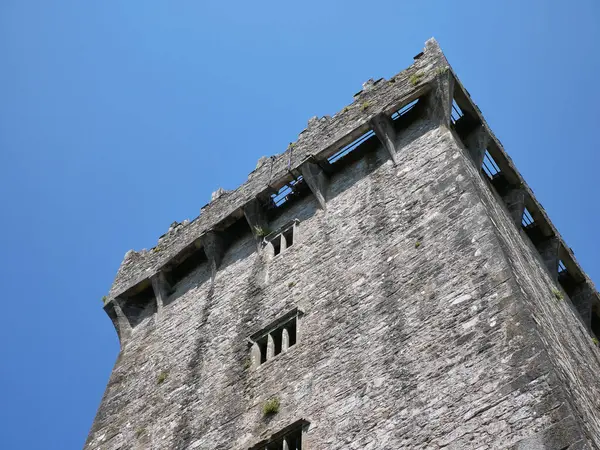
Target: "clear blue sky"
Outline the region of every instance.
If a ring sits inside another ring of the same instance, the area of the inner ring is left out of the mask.
[[[0,191],[2,218],[0,225],[0,283],[3,319],[0,328],[0,449],[79,449],[88,433],[118,351],[116,332],[100,306],[126,250],[152,247],[173,221],[195,217],[217,187],[232,189],[244,181],[260,156],[282,152],[314,115],[332,114],[352,101],[352,96],[368,78],[388,77],[408,66],[430,36],[436,37],[459,76],[586,271],[600,284],[598,153],[600,49],[600,3],[596,0],[548,1],[351,1],[253,2],[163,1],[1,0],[0,5]]]

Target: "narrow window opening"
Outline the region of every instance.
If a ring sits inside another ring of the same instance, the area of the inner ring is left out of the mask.
[[[493,180],[495,176],[501,172],[499,167],[494,159],[486,149],[484,156],[482,167],[483,172],[485,173],[490,180]]]
[[[346,157],[351,153],[355,151],[364,144],[371,139],[375,137],[375,134],[373,130],[368,131],[355,140],[342,148],[337,152],[326,159],[331,164],[332,164]]]
[[[286,324],[285,328],[287,329],[289,337],[289,347],[295,345],[297,337],[297,319],[295,318],[294,317],[291,321]]]
[[[416,106],[419,100],[420,99],[416,99],[396,111],[391,115],[391,120],[395,121],[401,118],[401,116],[405,115],[406,114]]]
[[[293,226],[288,229],[282,233],[282,235],[286,242],[286,248],[288,248],[292,246],[294,241],[294,228]]]
[[[564,272],[566,274],[567,269],[563,261],[561,260],[559,260],[558,267],[558,271],[559,275]]]
[[[534,224],[534,220],[531,214],[527,208],[525,206],[522,219],[522,224],[523,228],[527,228],[533,226]]]
[[[462,110],[457,103],[456,100],[453,100],[452,107],[451,118],[452,124],[456,124],[456,122],[464,116],[464,114]]]
[[[599,339],[600,339],[600,318],[598,314],[598,310],[595,308],[592,309],[591,320],[591,329],[595,336]]]
[[[275,256],[281,253],[281,235],[277,235],[272,241],[271,239],[271,243],[274,249],[274,256]]]
[[[289,449],[292,450],[302,450],[302,429],[298,429],[298,430],[292,433],[286,437]]]
[[[278,329],[273,333],[271,335],[273,339],[274,343],[274,355],[277,355],[281,353],[282,349],[282,329]]]
[[[260,364],[263,364],[267,359],[267,354],[268,336],[264,336],[261,340],[257,341],[260,351]]]

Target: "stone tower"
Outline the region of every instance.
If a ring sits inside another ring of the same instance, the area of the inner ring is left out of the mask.
[[[174,224],[151,251],[127,252],[103,307],[120,335],[121,349],[85,447],[89,449],[307,450],[456,449],[600,449],[600,408],[599,299],[596,291],[454,73],[434,39],[429,41],[410,67],[388,80],[368,81],[350,104],[332,117],[313,118],[286,152],[261,160],[243,185],[233,191],[218,190],[194,221]]]

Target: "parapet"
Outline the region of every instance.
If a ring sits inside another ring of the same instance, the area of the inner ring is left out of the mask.
[[[202,208],[199,216],[189,223],[172,226],[167,234],[161,237],[157,246],[148,251],[127,252],[108,296],[109,300],[118,296],[136,284],[156,273],[176,255],[207,231],[213,229],[222,229],[242,215],[243,205],[260,196],[268,196],[290,180],[290,173],[297,171],[304,162],[312,157],[325,158],[369,129],[369,120],[379,114],[391,114],[404,103],[408,103],[427,92],[429,82],[435,77],[437,67],[446,67],[447,63],[436,41],[429,40],[425,49],[414,64],[388,81],[382,79],[365,83],[365,88],[355,95],[353,103],[343,109],[332,117],[312,118],[295,143],[291,144],[283,153],[267,158],[262,158],[255,170],[251,172],[246,182],[232,192],[223,192]],[[410,82],[417,77],[418,83]]]
[[[412,65],[390,79],[368,80],[355,96],[353,102],[331,117],[311,118],[306,129],[301,132],[296,142],[290,144],[283,153],[269,157],[262,157],[244,184],[232,191],[217,190],[208,204],[202,207],[200,215],[190,222],[174,223],[151,251],[127,252],[105,302],[105,309],[113,321],[121,338],[131,330],[131,304],[154,298],[159,303],[169,292],[168,274],[184,260],[198,254],[212,265],[214,275],[232,232],[241,221],[245,222],[256,238],[262,240],[269,212],[276,208],[280,199],[303,188],[313,193],[322,208],[326,208],[326,184],[332,165],[348,145],[361,145],[374,135],[388,151],[392,162],[396,163],[394,141],[398,128],[397,119],[418,103],[418,111],[453,131],[503,202],[515,221],[538,249],[548,268],[573,301],[586,325],[590,327],[592,303],[595,309],[600,304],[597,291],[576,261],[574,256],[521,176],[449,65],[436,41],[430,38]]]

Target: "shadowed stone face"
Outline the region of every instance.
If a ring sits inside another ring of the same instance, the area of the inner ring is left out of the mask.
[[[327,120],[312,120],[302,138],[284,154],[262,160],[245,185],[216,197],[196,221],[172,228],[153,252],[129,254],[119,272],[105,308],[119,332],[122,346],[85,449],[272,449],[345,450],[417,448],[488,449],[579,449],[600,447],[599,358],[588,331],[596,291],[585,279],[559,301],[554,262],[569,257],[558,234],[540,250],[521,228],[518,216],[526,202],[540,222],[545,217],[503,159],[500,166],[512,190],[502,196],[480,170],[482,153],[495,139],[482,119],[466,128],[450,119],[454,89],[462,89],[434,41],[430,42],[411,68],[388,81],[367,82],[352,108]],[[293,196],[277,208],[268,202],[271,192],[302,173],[312,195]],[[326,159],[372,126],[380,143],[371,140],[331,165]],[[419,91],[423,105],[404,118],[391,120],[391,113],[412,100]],[[169,277],[176,269],[173,259],[202,255],[172,284]],[[147,302],[139,305],[134,325],[128,315],[140,282]],[[267,246],[270,232],[280,236],[279,255]],[[476,110],[460,105],[467,117]],[[546,233],[552,224],[539,222]],[[293,235],[284,235],[293,222]]]

